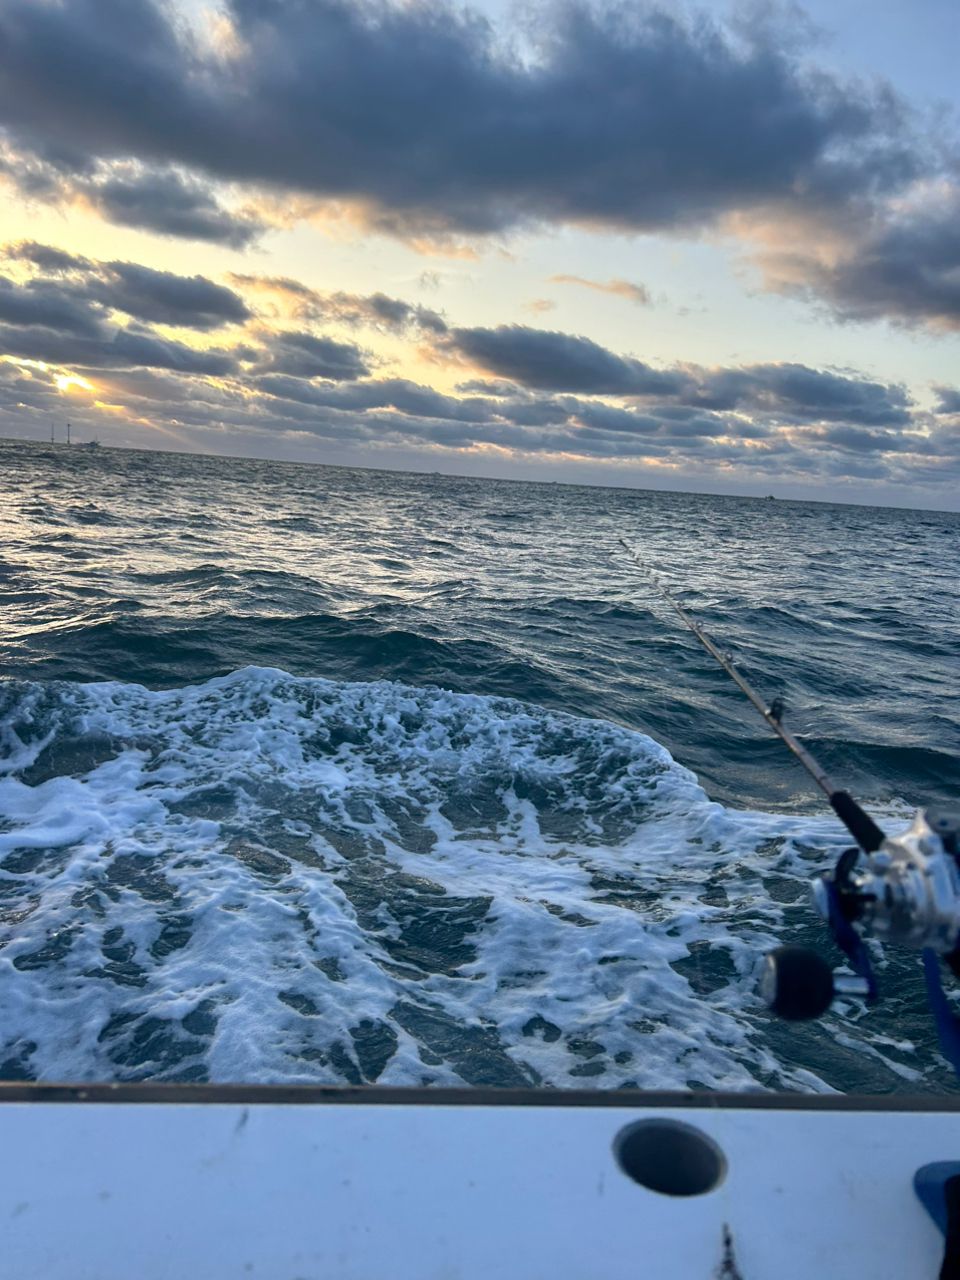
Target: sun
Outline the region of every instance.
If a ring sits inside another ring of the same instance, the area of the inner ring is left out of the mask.
[[[60,374],[56,376],[55,381],[58,390],[63,393],[68,393],[75,388],[82,391],[91,392],[95,389],[91,383],[81,376],[74,374]]]

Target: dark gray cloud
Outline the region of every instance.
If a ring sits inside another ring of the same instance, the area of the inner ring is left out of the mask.
[[[932,457],[949,458],[960,463],[960,423],[931,433],[927,450],[923,450]]]
[[[470,378],[457,383],[456,390],[464,394],[474,394],[496,396],[509,396],[520,390],[515,383],[502,379]]]
[[[444,395],[428,387],[403,379],[382,379],[368,382],[334,386],[308,383],[296,378],[268,376],[258,378],[254,384],[259,391],[278,398],[321,407],[359,412],[381,409],[397,410],[413,418],[439,419],[477,424],[501,415],[514,422],[520,421],[512,414],[512,406],[476,398],[464,399]],[[565,421],[570,415],[568,411],[559,416]]]
[[[179,342],[131,329],[118,329],[106,332],[99,338],[91,339],[48,330],[28,330],[0,324],[0,353],[83,370],[144,366],[212,376],[221,376],[237,372],[238,360],[234,352],[217,349],[201,351]]]
[[[130,174],[120,167],[82,186],[82,192],[107,220],[117,224],[149,230],[162,235],[222,244],[235,249],[244,249],[260,237],[267,228],[263,222],[248,214],[239,214],[226,209],[217,199],[208,184],[170,169],[151,170],[140,167]]]
[[[700,377],[692,402],[714,409],[753,409],[793,421],[838,422],[883,426],[906,425],[911,419],[908,394],[902,386],[879,383],[792,363],[771,363],[740,368],[709,371]]]
[[[45,245],[32,241],[23,241],[3,246],[3,256],[10,259],[28,262],[49,274],[59,275],[77,271],[95,270],[96,264],[91,260],[54,247]]]
[[[960,389],[941,386],[935,388],[938,400],[935,410],[937,414],[947,415],[960,414]]]
[[[0,174],[27,199],[57,204],[68,198],[70,180],[83,181],[89,174],[95,164],[84,151],[49,143],[40,137],[23,146],[14,145],[7,130],[0,127]]]
[[[615,395],[670,395],[679,391],[688,379],[681,373],[658,371],[638,360],[619,356],[587,338],[513,324],[489,328],[460,328],[452,330],[442,344],[442,349],[459,354],[482,369],[499,377],[510,379],[526,387],[543,390]]]
[[[852,81],[810,64],[803,42],[784,29],[784,15],[728,28],[701,14],[684,17],[672,7],[553,5],[538,10],[521,38],[451,5],[321,0],[225,0],[235,36],[230,50],[210,50],[159,0],[7,0],[0,11],[0,118],[10,145],[0,165],[26,195],[54,201],[83,197],[113,221],[243,248],[262,231],[265,216],[230,211],[219,197],[224,183],[351,204],[374,228],[416,240],[502,232],[529,225],[573,223],[646,231],[696,229],[723,221],[746,239],[761,235],[773,285],[819,298],[844,317],[960,325],[957,162],[942,139],[920,135],[913,114],[882,84]],[[797,225],[810,240],[847,238],[841,254],[796,253]],[[643,286],[570,279],[643,298]],[[384,309],[382,324],[407,324]],[[926,195],[939,182],[947,194]]]
[[[371,371],[363,352],[355,345],[313,335],[307,332],[287,331],[281,333],[264,335],[265,354],[257,361],[256,369],[257,373],[272,373],[289,375],[293,379],[322,378],[336,380],[354,380],[367,374]]]
[[[277,410],[281,420],[292,416],[309,431],[317,413],[326,427],[331,421],[350,422],[359,414],[368,429],[377,428],[388,441],[394,438],[444,440],[450,448],[490,443],[534,453],[552,452],[609,458],[709,456],[717,460],[766,461],[833,451],[841,455],[894,454],[925,448],[923,437],[847,424],[800,426],[790,436],[780,435],[777,421],[763,422],[684,406],[657,404],[646,410],[619,407],[575,396],[551,397],[518,394],[507,397],[451,397],[401,379],[384,379],[333,385],[280,376],[257,377],[251,385],[258,393],[288,404]],[[763,442],[760,450],[748,452],[743,449],[746,441]]]
[[[208,242],[242,250],[256,241],[266,229],[266,223],[248,212],[233,212],[220,202],[211,182],[168,166],[151,166],[135,161],[102,161],[71,146],[61,147],[40,139],[37,152],[29,150],[29,142],[0,148],[0,170],[24,197],[62,206],[80,201],[94,207],[107,222],[150,231],[160,235]]]
[[[188,277],[131,263],[110,262],[102,264],[103,275],[93,277],[84,287],[88,294],[106,306],[146,321],[206,330],[246,321],[252,314],[240,295],[200,275]]]
[[[225,403],[227,394],[223,382],[212,383],[202,376],[173,372],[162,369],[140,367],[124,368],[109,367],[97,372],[97,382],[105,391],[105,399],[116,399],[126,403],[146,401],[173,407],[187,403]]]
[[[909,438],[891,431],[879,431],[857,426],[844,424],[817,429],[816,437],[840,448],[857,453],[896,452],[910,450],[912,443]]]
[[[23,242],[5,247],[4,254],[8,259],[30,263],[39,273],[20,287],[3,280],[10,297],[16,295],[25,300],[41,295],[60,300],[64,307],[120,311],[138,320],[204,330],[242,323],[251,318],[252,312],[237,293],[198,274],[189,277],[128,262],[98,262],[33,242]],[[49,327],[78,331],[69,325],[54,324]],[[7,315],[17,323],[26,322]]]
[[[137,332],[131,329],[122,329],[117,331],[103,352],[104,358],[122,365],[162,368],[189,373],[222,376],[237,372],[239,354],[234,350],[212,349],[198,350],[185,344],[151,334]]]
[[[902,426],[910,422],[909,399],[904,388],[791,363],[777,363],[706,371],[690,365],[658,370],[639,360],[614,353],[587,338],[517,325],[495,328],[453,329],[437,343],[438,350],[459,354],[486,371],[534,390],[658,399],[660,415],[681,423],[702,410],[752,411],[787,422],[840,422],[871,426]],[[614,423],[619,415],[625,430],[637,430],[625,411],[603,407]],[[496,394],[496,384],[479,383],[463,384]]]
[[[839,318],[854,321],[889,319],[909,324],[923,321],[945,329],[960,330],[960,187],[953,186],[945,196],[929,196],[926,205],[891,215],[878,214],[857,233],[843,251],[830,254],[828,263],[803,249],[771,254],[765,261],[772,283],[782,291],[825,301]]]
[[[255,348],[242,343],[231,348],[202,351],[158,335],[151,326],[163,324],[206,331],[251,320],[253,313],[239,293],[199,275],[188,277],[127,262],[100,262],[27,240],[4,248],[4,255],[12,264],[24,264],[33,274],[18,282],[0,275],[0,322],[5,322],[2,353],[87,369],[153,368],[219,376],[237,372],[245,364],[256,374],[285,375],[293,379],[355,380],[371,373],[368,358],[358,346],[306,331],[260,332]],[[367,299],[337,294],[331,309],[364,308],[372,314],[386,313],[394,324],[416,316],[417,308],[379,294]],[[282,286],[310,304],[323,302],[321,295],[283,280]],[[110,321],[116,311],[134,321],[123,328]]]
[[[0,116],[23,147],[72,150],[96,160],[137,160],[150,166],[182,165],[207,175],[365,202],[374,221],[391,230],[490,232],[528,221],[588,221],[642,229],[702,224],[725,212],[787,199],[835,203],[897,186],[916,174],[922,164],[891,94],[807,70],[767,27],[733,37],[704,17],[687,22],[665,10],[561,6],[539,10],[523,54],[508,49],[484,20],[448,5],[353,4],[345,0],[229,0],[238,53],[216,56],[194,44],[160,4],[145,0],[6,0],[0,19]]]
[[[252,354],[243,348],[199,350],[155,333],[147,322],[162,322],[208,329],[249,315],[238,295],[202,277],[183,277],[129,263],[100,263],[31,242],[6,247],[6,258],[35,267],[41,273],[18,283],[0,274],[0,354],[81,369],[149,367],[218,377],[237,372],[241,360]],[[133,323],[120,327],[109,320],[113,310],[132,316]]]
[[[435,310],[418,305],[413,305],[377,292],[364,298],[347,295],[333,295],[344,302],[344,316],[348,315],[350,306],[356,306],[358,318],[367,317],[389,329],[400,331],[415,327],[434,334],[443,334],[447,328],[446,322]]]
[[[74,297],[48,281],[33,281],[21,286],[0,275],[0,320],[19,326],[43,328],[70,334],[94,337],[102,333],[103,327],[102,314],[85,299]]]
[[[660,431],[664,423],[663,413],[653,414],[643,413],[602,403],[587,403],[578,407],[578,418],[586,426],[605,433],[654,434]]]

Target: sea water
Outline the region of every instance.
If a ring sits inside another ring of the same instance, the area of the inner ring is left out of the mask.
[[[931,512],[411,474],[2,441],[0,454],[0,1079],[155,1080],[940,1092],[955,1085],[937,1050],[916,958],[874,947],[884,1000],[873,1009],[847,998],[815,1025],[777,1022],[755,993],[763,954],[784,941],[831,949],[805,887],[850,841],[797,765],[621,551],[626,538],[768,697],[785,696],[790,727],[888,830],[900,830],[917,804],[958,800],[960,516]]]

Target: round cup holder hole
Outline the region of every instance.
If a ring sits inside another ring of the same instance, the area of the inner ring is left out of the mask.
[[[614,1142],[614,1153],[619,1166],[627,1176],[642,1186],[661,1194],[675,1196],[695,1196],[710,1192],[720,1184],[726,1172],[726,1161],[721,1150],[711,1138],[693,1126],[669,1119],[652,1119],[634,1123],[619,1131]]]

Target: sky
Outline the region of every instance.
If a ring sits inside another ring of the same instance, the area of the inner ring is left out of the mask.
[[[955,52],[960,46],[960,9],[953,0],[812,0],[807,6],[763,4],[404,3],[292,0],[0,0],[0,435],[46,441],[52,432],[114,445],[491,476],[960,509],[960,136]]]

